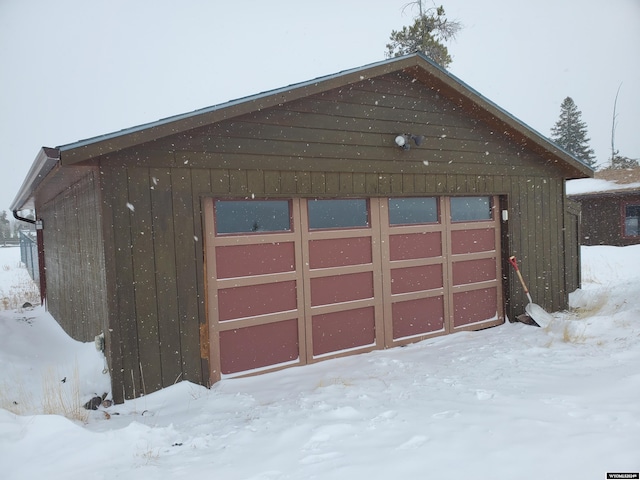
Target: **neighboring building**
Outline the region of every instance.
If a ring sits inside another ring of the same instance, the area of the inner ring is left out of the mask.
[[[599,171],[595,175],[595,179],[573,180],[567,184],[567,194],[569,198],[579,203],[582,211],[580,243],[584,245],[607,245],[622,246],[636,244],[640,244],[640,167],[632,169],[608,170]]]
[[[578,287],[577,218],[565,197],[565,180],[592,176],[593,171],[419,53],[389,60],[52,149],[42,149],[11,207],[17,217],[23,209],[35,209],[46,270],[46,306],[71,336],[86,341],[103,332],[114,397],[117,402],[185,380],[208,385],[226,376],[243,375],[414,342],[428,337],[498,325],[522,312],[527,300],[507,261],[510,254],[517,255],[535,301],[551,311],[567,308],[568,293]]]

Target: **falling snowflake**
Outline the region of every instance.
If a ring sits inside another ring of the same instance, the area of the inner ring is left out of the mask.
[[[126,206],[130,211],[134,212],[135,211],[135,207],[130,203],[128,202],[127,201]]]

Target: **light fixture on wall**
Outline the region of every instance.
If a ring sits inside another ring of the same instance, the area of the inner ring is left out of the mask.
[[[395,137],[395,141],[396,145],[404,150],[410,150],[410,142],[413,141],[416,146],[421,146],[425,139],[424,135],[415,135],[408,133],[404,134],[400,134]]]

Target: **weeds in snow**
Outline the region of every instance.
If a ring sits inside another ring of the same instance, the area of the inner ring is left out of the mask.
[[[146,448],[136,454],[139,457],[144,461],[144,465],[154,464],[160,457],[160,452],[158,448],[152,448],[148,446]]]
[[[0,407],[13,413],[20,415],[45,414],[61,415],[69,419],[86,423],[90,413],[84,408],[80,398],[78,367],[76,363],[71,378],[60,375],[57,369],[51,367],[42,372],[41,394],[29,390],[20,378],[10,378],[1,385],[0,394]]]
[[[40,293],[38,287],[26,273],[25,276],[20,276],[20,279],[12,284],[8,291],[0,289],[0,301],[3,310],[17,309],[27,302],[35,305],[40,303]],[[7,265],[2,265],[2,270],[9,272],[16,269],[25,269],[21,262],[15,266]]]
[[[585,333],[585,328],[580,329],[583,331],[577,332],[577,328],[572,328],[572,324],[568,323],[564,326],[562,340],[566,343],[584,343],[587,337]]]
[[[73,375],[71,379],[61,380],[60,375],[54,368],[49,368],[43,375],[43,398],[42,403],[43,413],[48,414],[55,414],[62,415],[70,419],[86,422],[88,419],[88,412],[83,406],[80,399],[79,380],[79,373],[77,363],[73,370]]]
[[[570,303],[571,305],[570,312],[576,315],[577,318],[580,319],[593,316],[600,311],[608,304],[609,297],[606,291],[592,291],[586,292],[582,290],[578,290],[570,295]]]
[[[347,387],[353,386],[353,382],[349,380],[342,377],[333,377],[326,380],[324,379],[320,381],[316,388],[322,388],[330,386],[339,385]]]
[[[33,392],[29,391],[22,380],[18,378],[14,378],[10,375],[5,375],[2,384],[0,384],[0,408],[11,412],[18,415],[23,415],[36,413],[37,407]]]

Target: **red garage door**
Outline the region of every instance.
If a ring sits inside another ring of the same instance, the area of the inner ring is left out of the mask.
[[[250,200],[213,200],[205,204],[207,292],[211,353],[212,379],[217,381],[223,375],[245,374],[402,344],[458,330],[483,328],[503,322],[499,253],[499,232],[496,210],[497,199],[489,197],[415,197],[411,198]]]

